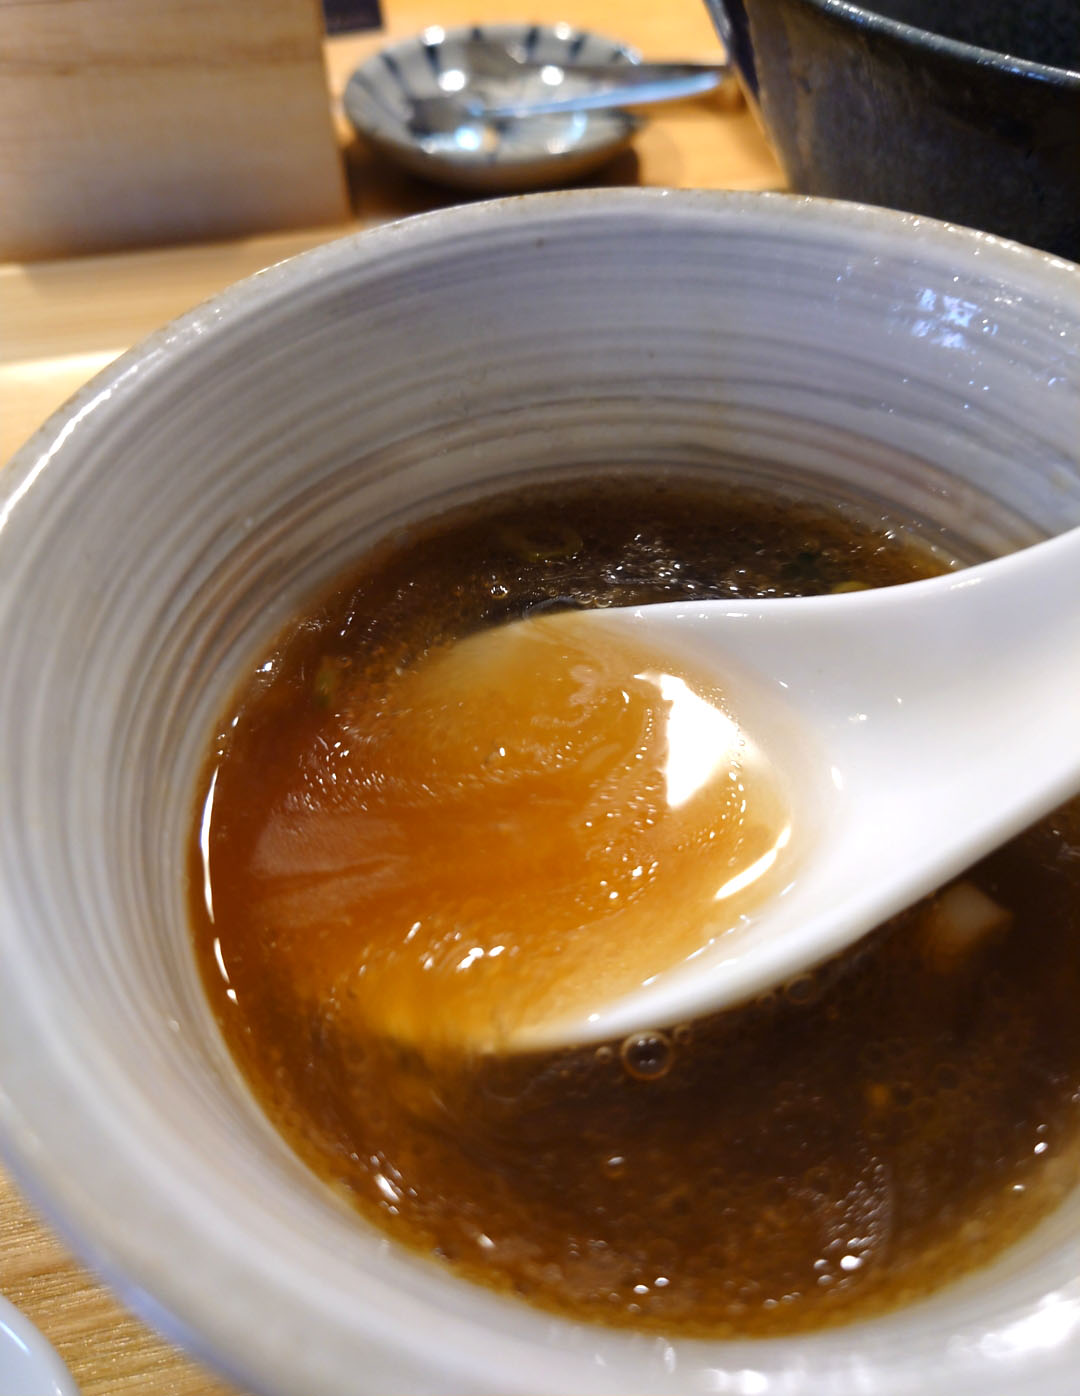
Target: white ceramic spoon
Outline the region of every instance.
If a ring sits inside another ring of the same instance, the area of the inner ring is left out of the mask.
[[[628,634],[660,653],[689,658],[743,698],[740,719],[750,735],[767,745],[776,713],[798,734],[809,759],[793,795],[794,817],[812,824],[811,846],[784,892],[756,908],[736,935],[719,936],[705,952],[613,1002],[597,1003],[581,1018],[530,1025],[519,1047],[601,1040],[650,1026],[660,1028],[752,996],[841,951],[883,921],[928,894],[1080,789],[1080,528],[1001,559],[933,579],[894,587],[812,598],[664,604],[581,613],[577,620]],[[754,729],[754,691],[762,695],[761,730]]]
[[[558,83],[539,94],[494,100],[475,95],[467,89],[460,92],[410,96],[409,127],[416,135],[450,133],[470,123],[525,120],[538,116],[565,114],[668,102],[702,94],[716,88],[730,74],[727,66],[685,63],[570,66],[547,65],[548,69],[593,84],[589,87],[562,93]]]

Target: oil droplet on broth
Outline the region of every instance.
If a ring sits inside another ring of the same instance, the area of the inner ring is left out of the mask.
[[[586,1012],[694,954],[790,876],[790,810],[775,772],[708,682],[573,614],[561,614],[488,631],[432,651],[413,667],[341,706],[331,800],[308,784],[268,821],[257,853],[267,894],[260,911],[271,935],[294,936],[318,927],[319,953],[304,956],[311,994],[360,1012],[370,1026],[408,1042],[498,1048],[527,1026]],[[306,904],[297,925],[297,876]]]
[[[674,1058],[672,1039],[663,1032],[649,1030],[632,1034],[623,1041],[620,1051],[620,1056],[625,1072],[636,1080],[646,1081],[660,1079],[670,1071]]]

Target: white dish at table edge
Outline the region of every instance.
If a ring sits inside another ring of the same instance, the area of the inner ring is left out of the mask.
[[[23,1313],[0,1295],[0,1396],[79,1396],[74,1381],[53,1347]]]

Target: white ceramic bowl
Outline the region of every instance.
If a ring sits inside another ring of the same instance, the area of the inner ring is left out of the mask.
[[[346,1215],[269,1128],[240,1081],[205,1005],[187,937],[182,853],[199,759],[239,668],[314,589],[387,528],[473,491],[602,463],[686,463],[839,498],[877,497],[982,550],[1004,550],[1080,521],[1080,269],[974,233],[868,208],[779,197],[593,190],[456,209],[331,244],[237,286],[130,352],[76,397],[17,456],[0,495],[0,1133],[6,1158],[38,1202],[134,1307],[256,1390],[286,1396],[439,1392],[585,1396],[712,1392],[757,1396],[1075,1396],[1080,1359],[1080,1195],[997,1264],[930,1300],[878,1320],[782,1342],[671,1342],[564,1322],[457,1280]]]

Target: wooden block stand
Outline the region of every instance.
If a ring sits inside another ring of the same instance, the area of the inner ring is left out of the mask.
[[[317,0],[0,0],[0,258],[27,260],[148,244],[220,238],[263,230],[341,222],[349,215],[345,183],[332,123],[322,47],[322,19]]]

